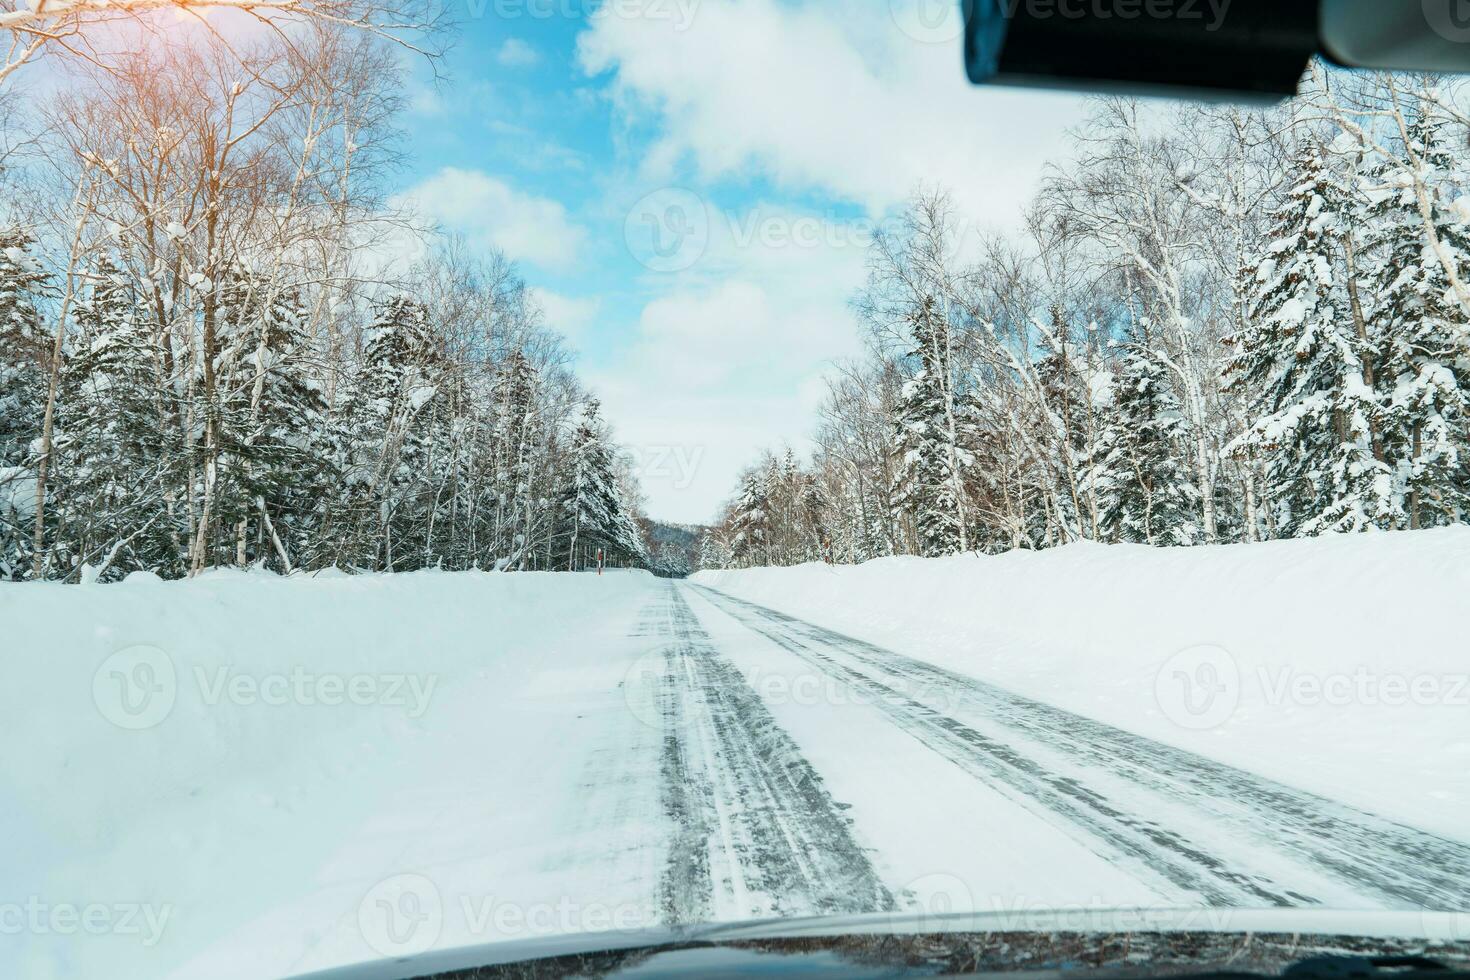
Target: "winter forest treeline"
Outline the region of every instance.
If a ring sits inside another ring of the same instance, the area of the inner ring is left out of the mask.
[[[107,62],[78,57],[60,67],[65,83],[42,99],[4,90],[3,227],[0,231],[0,579],[110,580],[141,569],[172,578],[215,567],[262,565],[273,570],[548,569],[579,567],[603,548],[611,560],[641,564],[646,558],[636,482],[564,349],[511,264],[498,257],[479,258],[395,212],[382,190],[401,153],[393,120],[403,96],[400,53],[376,34],[329,22],[310,22],[228,43],[215,33],[174,45],[157,38]]]
[[[1455,91],[1403,76],[1339,74],[1316,69],[1293,104],[1265,111],[1101,101],[1073,138],[1073,153],[1049,167],[1019,235],[983,236],[969,228],[941,189],[918,192],[901,226],[877,236],[856,310],[865,328],[868,354],[833,372],[816,426],[812,459],[771,452],[747,470],[720,522],[701,542],[700,564],[725,567],[1044,548],[1083,540],[1185,546],[1453,524],[1470,517],[1470,135],[1470,119]]]

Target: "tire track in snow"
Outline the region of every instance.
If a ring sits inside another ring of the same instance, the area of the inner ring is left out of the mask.
[[[657,895],[662,914],[671,924],[812,914],[853,914],[894,910],[896,902],[853,835],[849,819],[823,786],[821,779],[735,667],[719,655],[676,586],[670,583],[665,600],[667,638],[658,690],[658,708],[664,730],[660,766],[664,810],[675,826]]]
[[[702,586],[694,586],[718,608],[819,669],[864,692],[901,727],[972,774],[1061,819],[1172,884],[1214,905],[1316,905],[1311,882],[1336,884],[1383,907],[1454,910],[1470,908],[1470,847],[1077,715]],[[943,691],[948,702],[937,709],[910,694]],[[1278,882],[1283,867],[1305,869],[1307,882]],[[1210,852],[1229,841],[1238,859],[1229,862]],[[1138,800],[1160,802],[1139,815]],[[1165,825],[1172,816],[1194,833]],[[1104,783],[1115,793],[1111,797],[1097,787]],[[1270,866],[1271,875],[1251,869]]]

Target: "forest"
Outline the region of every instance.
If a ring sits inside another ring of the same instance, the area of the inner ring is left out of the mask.
[[[853,301],[868,353],[833,370],[814,429],[811,459],[774,449],[749,466],[698,556],[703,567],[741,567],[1047,548],[1082,541],[1178,547],[1457,524],[1470,517],[1470,240],[1470,119],[1454,86],[1402,75],[1343,73],[1316,66],[1295,101],[1265,110],[1101,99],[1070,139],[1070,154],[1049,164],[1019,232],[983,235],[955,210],[944,188],[919,188],[900,224],[875,236],[865,286]]]
[[[597,560],[641,564],[647,559],[637,482],[571,359],[510,260],[478,252],[396,210],[386,189],[405,152],[394,121],[404,102],[404,45],[366,20],[344,22],[342,5],[231,37],[204,30],[185,43],[147,33],[147,22],[61,24],[74,32],[131,29],[148,43],[119,43],[105,57],[84,44],[44,66],[56,79],[45,98],[24,98],[4,87],[0,185],[6,204],[0,236],[0,578],[107,582],[138,571],[180,578],[214,567],[262,567],[272,570],[577,569]]]
[[[1177,547],[1458,524],[1470,511],[1470,200],[1465,189],[1470,123],[1462,88],[1435,79],[1312,68],[1297,99],[1266,109],[1098,98],[1010,230],[980,229],[939,186],[914,187],[907,209],[871,238],[866,281],[850,303],[866,353],[831,367],[808,451],[777,447],[750,464],[712,528],[662,526],[646,518],[634,466],[512,259],[424,225],[390,193],[408,155],[396,121],[406,102],[406,57],[436,62],[431,8],[291,0],[269,11],[222,0],[251,30],[162,30],[149,2],[12,11],[0,25],[13,41],[0,85],[0,579],[110,582],[139,571],[174,579],[225,566],[274,570],[581,569],[602,560],[683,575],[692,570],[1048,548],[1083,541]]]

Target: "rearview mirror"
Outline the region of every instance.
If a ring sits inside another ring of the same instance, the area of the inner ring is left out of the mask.
[[[1319,54],[1348,67],[1443,72],[1470,71],[1470,0],[965,0],[965,58],[971,82],[1069,88],[1128,93],[1259,99],[1292,95],[1312,56]]]

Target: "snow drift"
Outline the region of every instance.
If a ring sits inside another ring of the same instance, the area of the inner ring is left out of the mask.
[[[1081,544],[1046,552],[934,559],[890,558],[854,567],[821,566],[698,573],[693,581],[1167,743],[1440,833],[1463,837],[1470,806],[1470,664],[1465,635],[1470,593],[1470,527],[1191,549]]]
[[[575,742],[601,733],[566,730],[586,702],[608,702],[607,718],[627,715],[618,687],[627,666],[616,655],[654,578],[633,572],[586,575],[448,573],[283,579],[266,574],[215,572],[187,582],[163,582],[144,573],[108,586],[12,585],[0,586],[0,737],[6,747],[0,806],[4,893],[0,899],[0,975],[34,977],[278,976],[383,955],[363,942],[356,915],[365,892],[398,872],[444,866],[440,881],[452,887],[458,875],[521,901],[596,891],[573,877],[544,870],[539,849],[568,835],[557,820],[577,811],[584,752]]]

